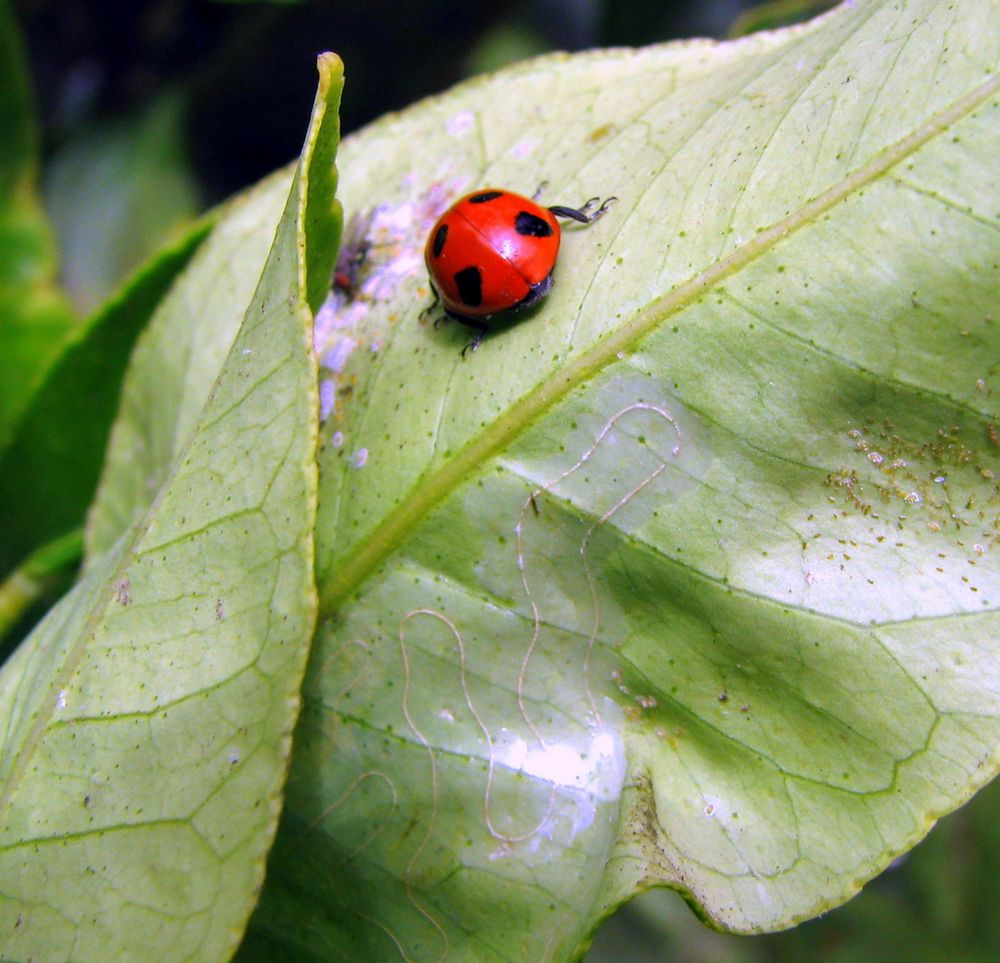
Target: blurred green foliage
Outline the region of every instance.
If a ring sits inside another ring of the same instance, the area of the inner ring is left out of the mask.
[[[767,0],[747,10],[733,20],[727,32],[727,38],[734,38],[764,30],[776,29],[809,19],[836,6],[835,0]]]
[[[200,206],[199,191],[189,167],[183,123],[185,104],[181,98],[166,90],[145,106],[140,113],[118,122],[110,121],[65,143],[48,161],[44,189],[46,206],[61,247],[63,283],[80,315],[96,310],[127,275],[190,223]]]
[[[0,128],[3,132],[3,149],[0,153],[0,313],[4,362],[0,370],[0,451],[6,445],[31,396],[33,388],[55,356],[57,344],[75,322],[65,298],[55,284],[56,262],[55,244],[38,195],[38,131],[34,114],[34,104],[18,30],[6,4],[0,4]]]

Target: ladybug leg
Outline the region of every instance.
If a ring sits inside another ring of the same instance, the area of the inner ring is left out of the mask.
[[[473,328],[476,332],[475,336],[465,345],[461,352],[463,359],[469,351],[475,351],[483,340],[490,329],[488,324],[483,320],[479,318],[464,315],[445,309],[445,316],[452,318],[464,325],[468,327]]]
[[[541,182],[532,196],[533,200],[537,201],[548,187],[549,182],[547,180]]]
[[[617,198],[612,196],[600,203],[600,198],[596,197],[590,199],[578,209],[561,206],[552,206],[547,209],[558,217],[569,218],[585,224],[591,223],[604,215],[611,206],[616,202]]]
[[[469,351],[475,351],[488,333],[489,327],[486,323],[478,319],[460,316],[461,315],[452,315],[457,320],[466,325],[475,329],[476,333],[472,339],[463,348],[461,353],[463,360]]]
[[[440,297],[436,289],[432,283],[431,290],[433,298],[430,304],[423,309],[419,316],[419,322],[424,323],[436,310],[440,303]],[[434,320],[434,327],[437,328],[444,319],[444,316],[440,316]]]

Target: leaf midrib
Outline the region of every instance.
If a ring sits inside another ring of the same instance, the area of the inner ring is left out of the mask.
[[[328,619],[369,574],[393,552],[430,510],[469,477],[472,472],[572,390],[595,376],[603,368],[635,350],[637,344],[665,319],[693,303],[718,284],[769,251],[793,233],[815,221],[849,195],[865,187],[980,106],[1000,89],[1000,74],[992,74],[986,81],[926,120],[911,133],[881,150],[856,170],[698,274],[661,295],[602,340],[540,382],[449,461],[425,478],[424,482],[380,524],[320,587],[319,620]]]

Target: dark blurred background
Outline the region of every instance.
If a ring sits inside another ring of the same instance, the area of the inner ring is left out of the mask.
[[[213,2],[207,0],[16,0],[13,7],[23,29],[38,102],[42,191],[59,240],[63,279],[81,315],[95,308],[144,257],[182,230],[198,213],[289,161],[299,152],[315,88],[315,53],[332,48],[344,58],[347,76],[342,113],[345,134],[471,75],[549,50],[645,44],[692,36],[724,37],[807,17],[830,5],[822,0],[778,0],[761,8],[750,0],[420,0],[310,0],[279,2]],[[903,963],[1000,963],[1000,782],[941,823],[924,843],[842,908],[786,933],[748,939],[717,934],[701,925],[678,897],[662,892],[642,896],[606,923],[598,935],[587,963],[784,963]]]
[[[45,129],[45,146],[50,152],[80,132],[108,119],[141,112],[167,89],[181,92],[190,99],[185,127],[196,175],[208,202],[219,200],[297,155],[315,88],[314,54],[327,48],[337,51],[346,62],[348,79],[343,102],[343,131],[350,132],[388,111],[400,109],[423,96],[446,89],[465,76],[551,49],[577,50],[595,46],[636,45],[699,35],[722,37],[750,2],[746,0],[533,0],[383,0],[250,3],[185,0],[23,0],[17,5],[27,35]]]

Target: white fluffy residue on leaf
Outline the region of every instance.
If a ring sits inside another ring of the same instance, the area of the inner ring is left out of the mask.
[[[314,348],[323,359],[321,365],[331,367],[326,358],[337,360],[338,356],[329,354],[334,339],[348,332],[355,343],[383,344],[385,331],[375,330],[382,319],[371,314],[374,304],[389,302],[399,296],[403,284],[424,271],[423,250],[427,235],[434,223],[465,185],[464,177],[433,182],[414,197],[397,203],[383,203],[352,217],[339,261],[345,266],[336,275],[327,299],[316,313],[314,323]],[[411,191],[417,185],[404,181]]]
[[[323,357],[322,366],[337,374],[343,371],[348,359],[356,344],[355,340],[348,335],[344,335],[336,341],[332,347]]]
[[[350,384],[348,368],[354,348],[365,345],[373,354],[379,352],[386,341],[385,318],[381,313],[373,314],[372,307],[396,299],[407,282],[424,271],[423,248],[428,233],[436,220],[466,185],[463,177],[433,182],[410,199],[394,204],[380,204],[354,215],[345,231],[344,244],[327,298],[314,315],[313,347],[320,358],[320,417],[324,422],[337,417],[337,397],[342,383]],[[411,192],[418,188],[418,181],[408,176],[403,183]]]
[[[449,135],[453,137],[463,137],[469,133],[473,128],[475,120],[474,113],[470,110],[463,110],[451,117],[446,123],[446,130]]]
[[[314,316],[313,345],[320,360],[320,421],[339,421],[337,400],[343,386],[353,387],[353,377],[348,370],[355,347],[366,347],[376,355],[387,341],[387,327],[394,319],[371,309],[400,297],[405,285],[424,271],[423,247],[433,224],[466,185],[464,177],[436,181],[421,189],[415,179],[407,177],[403,185],[416,195],[396,204],[384,203],[355,214],[348,223],[329,294]],[[354,457],[355,467],[361,467],[367,458],[367,451],[362,449]],[[333,434],[334,448],[343,446],[343,435],[338,431]]]
[[[325,422],[332,413],[335,405],[336,386],[330,379],[325,379],[320,382],[319,390],[320,412],[320,420]]]
[[[538,138],[530,137],[525,137],[516,142],[510,149],[509,154],[516,159],[526,159],[534,153],[539,144]]]
[[[375,272],[363,283],[361,290],[362,294],[374,301],[387,301],[395,297],[401,281],[412,276],[423,268],[423,257],[419,252],[410,254],[402,254],[386,263],[383,269]]]

